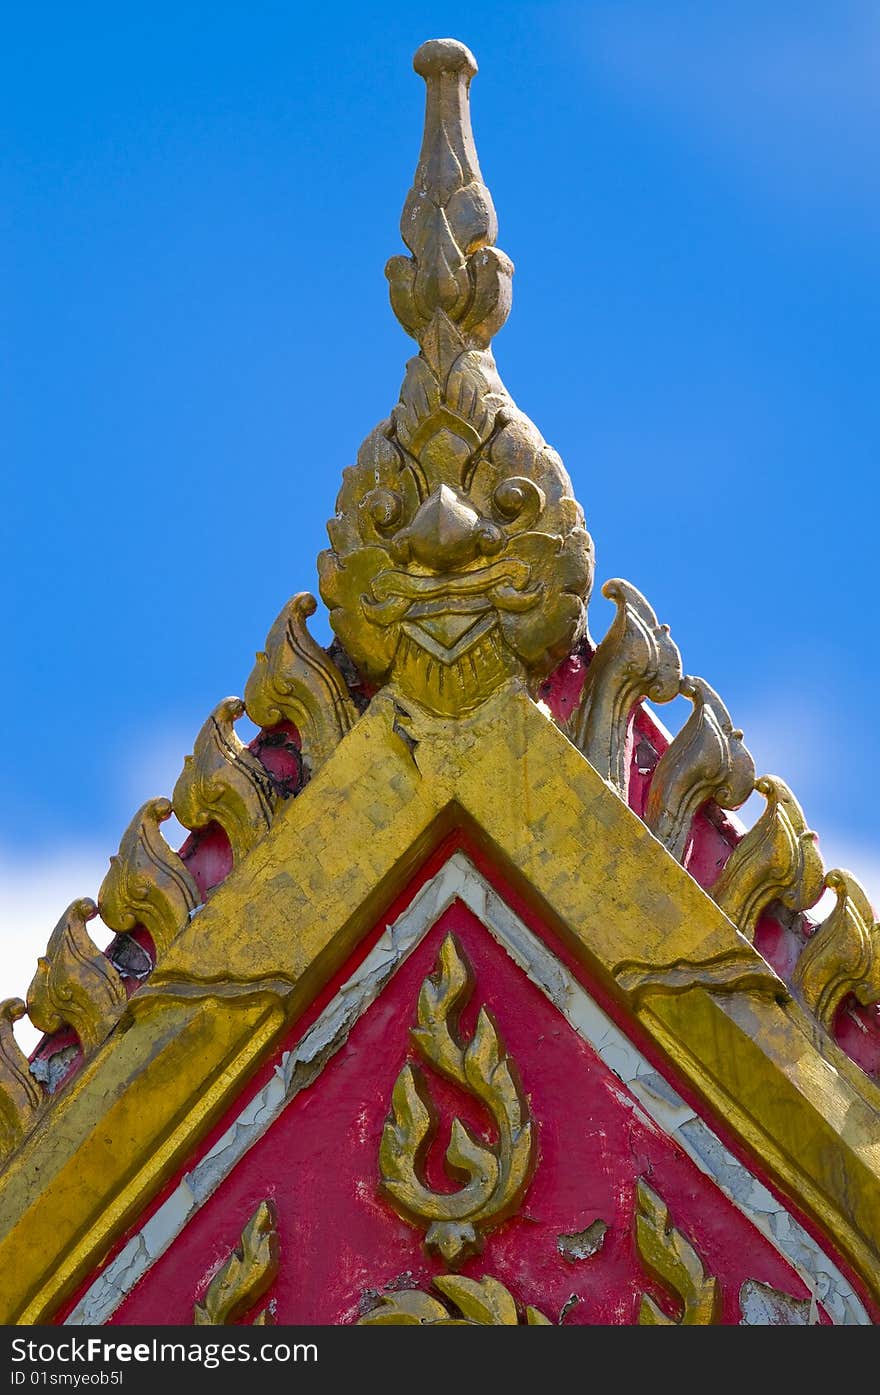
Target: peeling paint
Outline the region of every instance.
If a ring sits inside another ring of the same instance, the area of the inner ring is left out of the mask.
[[[595,1255],[602,1247],[608,1228],[607,1223],[598,1217],[588,1226],[582,1230],[567,1234],[560,1234],[557,1238],[557,1249],[564,1258],[573,1262],[582,1261]]]

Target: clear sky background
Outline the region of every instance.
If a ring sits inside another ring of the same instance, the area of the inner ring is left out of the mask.
[[[873,790],[874,692],[877,684],[878,342],[880,318],[880,8],[873,0],[665,0],[469,3],[89,3],[10,8],[2,46],[2,337],[4,666],[7,720],[0,806],[0,996],[23,992],[56,919],[74,896],[94,894],[124,826],[144,798],[169,792],[200,724],[220,698],[241,691],[272,620],[293,591],[316,588],[315,565],[343,467],[394,401],[412,347],[389,310],[383,263],[401,248],[397,222],[419,150],[424,89],[410,58],[424,38],[451,35],[469,44],[479,61],[471,102],[482,168],[500,215],[499,244],[516,262],[513,313],[494,346],[506,386],[564,458],[597,546],[597,582],[620,575],[637,585],[671,627],[687,668],[718,688],[763,770],[783,775],[797,792],[829,865],[850,865],[880,902],[880,829]],[[601,637],[611,610],[600,596],[591,607],[591,631]],[[323,613],[312,629],[330,639]]]

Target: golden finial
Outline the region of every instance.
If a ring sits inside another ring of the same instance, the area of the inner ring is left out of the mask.
[[[400,691],[441,716],[458,716],[478,706],[508,679],[519,679],[534,688],[583,635],[593,572],[592,544],[561,460],[508,396],[487,345],[510,311],[512,263],[494,245],[497,229],[494,207],[480,172],[470,124],[469,83],[478,66],[468,48],[453,39],[437,39],[420,46],[413,63],[427,85],[424,137],[412,187],[404,205],[400,229],[411,256],[394,256],[386,267],[393,309],[404,328],[419,342],[420,354],[409,361],[398,404],[361,446],[356,467],[346,470],[334,517],[328,525],[331,547],[319,557],[321,592],[342,647],[370,681],[381,684],[391,679]]]

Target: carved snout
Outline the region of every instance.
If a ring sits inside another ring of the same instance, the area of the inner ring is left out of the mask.
[[[444,484],[423,501],[408,527],[400,531],[393,540],[392,552],[396,560],[405,561],[412,557],[435,572],[444,572],[465,566],[481,554],[491,556],[502,548],[505,540],[503,532],[492,522],[483,518],[453,490]]]

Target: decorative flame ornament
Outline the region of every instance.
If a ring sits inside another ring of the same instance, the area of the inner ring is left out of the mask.
[[[448,934],[441,947],[437,972],[424,980],[419,996],[416,1025],[410,1036],[423,1057],[446,1077],[480,1100],[491,1114],[498,1134],[498,1144],[486,1145],[456,1117],[446,1155],[452,1174],[465,1180],[461,1190],[450,1194],[433,1192],[422,1179],[422,1164],[436,1134],[438,1121],[423,1074],[416,1065],[404,1065],[393,1088],[391,1114],[384,1128],[380,1149],[381,1189],[404,1219],[426,1229],[425,1246],[454,1265],[483,1248],[485,1233],[519,1208],[536,1163],[536,1137],[525,1096],[493,1021],[482,1007],[472,1039],[466,1045],[458,1039],[457,1020],[473,989],[473,975],[454,936]]]

